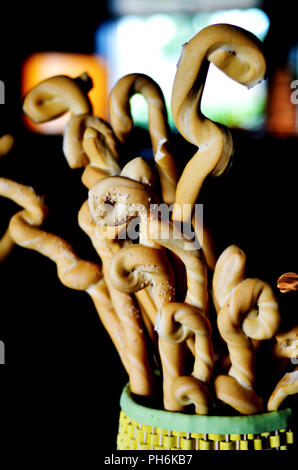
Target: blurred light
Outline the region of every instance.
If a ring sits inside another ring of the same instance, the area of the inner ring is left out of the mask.
[[[98,56],[94,55],[66,53],[46,53],[36,53],[28,57],[23,64],[21,78],[21,88],[22,98],[32,88],[44,79],[60,74],[67,75],[74,77],[78,76],[86,71],[92,78],[93,82],[93,88],[88,95],[93,106],[94,114],[102,118],[106,118],[107,97],[107,77],[106,68],[103,60]],[[69,118],[69,113],[48,123],[36,124],[24,114],[24,121],[27,127],[32,131],[44,134],[62,134],[66,123]]]
[[[130,14],[153,14],[157,12],[170,13],[178,12],[179,13],[195,13],[198,11],[211,11],[221,9],[242,8],[244,9],[254,7],[258,7],[263,4],[262,0],[109,0],[108,7],[113,14],[123,15]]]
[[[250,8],[252,9],[244,10],[234,9],[226,11],[218,11],[212,15],[212,23],[229,23],[243,28],[251,32],[256,35],[259,39],[263,40],[268,32],[270,22],[268,17],[265,12],[259,9],[255,8]]]
[[[183,44],[188,41],[201,29],[212,24],[225,22],[239,26],[250,31],[262,40],[266,37],[269,26],[269,20],[267,16],[262,10],[255,8],[250,8],[245,10],[235,9],[210,12],[202,12],[194,14],[173,14],[161,13],[149,15],[126,15],[105,24],[98,28],[95,39],[96,43],[96,51],[106,59],[108,76],[108,93],[119,78],[129,73],[144,73],[153,78],[160,85],[165,97],[169,116],[170,124],[174,125],[170,110],[171,91],[176,71],[176,65],[180,56]],[[228,78],[216,68],[211,65],[202,101],[202,112],[214,120],[232,127],[257,128],[263,123],[267,91],[267,83],[263,82],[249,90]],[[134,122],[139,125],[146,125],[147,119],[147,107],[145,101],[141,95],[137,95],[132,99],[131,104]]]

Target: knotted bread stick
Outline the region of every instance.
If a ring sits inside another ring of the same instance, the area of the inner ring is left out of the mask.
[[[128,74],[121,78],[116,84],[110,93],[109,102],[109,110],[111,123],[114,131],[120,141],[124,142],[127,138],[133,127],[133,123],[130,108],[130,99],[134,94],[139,93],[145,98],[148,106],[148,117],[149,131],[152,143],[153,151],[159,175],[161,186],[162,198],[165,203],[170,204],[174,202],[176,187],[178,179],[178,172],[177,168],[169,140],[169,128],[167,118],[167,114],[163,94],[159,86],[153,79],[146,75],[140,74]]]
[[[195,360],[192,375],[200,381],[208,383],[210,380],[213,368],[213,348],[211,338],[211,325],[209,320],[205,314],[196,307],[185,303],[172,302],[159,310],[156,322],[156,329],[159,335],[167,341],[180,343],[192,336],[195,336]]]
[[[172,302],[159,310],[156,322],[156,328],[160,337],[167,341],[181,343],[195,334],[195,357],[192,377],[186,376],[180,377],[174,380],[173,386],[174,394],[179,401],[183,404],[195,404],[195,409],[197,414],[207,414],[210,408],[211,396],[207,385],[210,380],[213,368],[213,349],[211,337],[211,326],[210,322],[204,313],[196,307],[183,303]]]
[[[81,75],[74,79],[64,75],[53,76],[41,82],[29,91],[25,97],[23,105],[24,112],[36,123],[43,123],[55,119],[69,111],[71,112],[71,115],[90,114],[92,107],[90,102],[87,96],[87,92],[92,88],[92,80],[85,72]]]
[[[266,283],[257,279],[244,279],[245,263],[245,256],[237,246],[233,245],[225,250],[219,258],[215,268],[213,284],[213,293],[216,304],[219,308],[217,320],[218,328],[222,338],[226,341],[230,355],[231,365],[228,378],[218,377],[216,391],[218,397],[242,413],[248,413],[258,402],[258,398],[254,396],[255,362],[255,352],[251,339],[262,340],[272,338],[276,333],[280,324],[280,317],[278,305],[271,287]],[[251,408],[246,409],[241,398],[248,394],[243,389],[250,389]],[[232,389],[236,396],[232,395]]]
[[[255,351],[250,339],[264,340],[272,338],[277,331],[280,323],[280,319],[277,302],[270,286],[266,283],[257,279],[246,279],[237,286],[220,311],[217,320],[218,328],[222,338],[226,341],[229,351],[232,365],[229,374],[237,379],[240,384],[244,386],[253,388],[255,375]]]
[[[68,163],[71,168],[77,168],[86,167],[82,177],[83,185],[90,187],[100,178],[108,175],[119,174],[121,170],[118,164],[118,147],[116,138],[109,124],[102,119],[92,115],[78,115],[71,118],[68,122],[65,127],[63,139],[63,151]]]
[[[127,293],[135,292],[141,290],[150,285],[152,286],[152,290],[154,301],[158,309],[165,306],[175,299],[174,280],[174,275],[171,267],[166,257],[164,250],[157,249],[150,247],[136,244],[121,249],[113,258],[110,267],[110,278],[115,288]],[[170,343],[159,337],[159,350],[163,373],[163,388],[164,406],[166,410],[173,411],[183,410],[184,406],[175,396],[173,392],[173,384],[176,378],[182,375],[184,368],[184,349],[183,344]]]
[[[182,213],[184,222],[190,222],[192,210],[205,179],[208,175],[217,176],[221,175],[228,165],[233,148],[232,139],[228,130],[205,117],[200,110],[200,106],[208,69],[209,63],[213,63],[229,77],[250,88],[263,79],[265,71],[265,60],[260,50],[260,44],[258,40],[246,31],[238,27],[225,24],[215,24],[205,28],[184,45],[178,64],[177,70],[173,85],[171,105],[173,118],[177,128],[186,140],[199,147],[198,150],[185,167],[177,186],[173,216],[173,220],[179,220]]]

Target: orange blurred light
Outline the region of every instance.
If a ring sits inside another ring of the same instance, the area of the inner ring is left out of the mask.
[[[92,103],[94,116],[95,115],[105,119],[107,114],[107,73],[104,61],[99,55],[93,55],[69,53],[62,53],[46,52],[44,53],[35,53],[27,58],[24,62],[22,67],[21,84],[21,93],[23,98],[29,90],[43,80],[52,76],[61,74],[76,77],[86,72],[90,75],[93,81],[93,88],[88,94]],[[66,123],[69,118],[69,113],[48,123],[36,124],[24,114],[24,120],[25,124],[31,131],[44,134],[62,134]]]

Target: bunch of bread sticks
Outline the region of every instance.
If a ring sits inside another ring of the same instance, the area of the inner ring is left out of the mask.
[[[43,200],[32,188],[0,177],[0,195],[12,200],[23,208],[11,218],[7,230],[0,242],[0,259],[5,259],[15,244],[38,252],[56,262],[58,278],[67,287],[87,292],[92,299],[101,321],[114,344],[129,378],[130,389],[135,396],[150,397],[157,393],[162,394],[164,410],[173,411],[191,411],[203,415],[216,413],[216,403],[224,403],[241,414],[252,414],[279,409],[286,397],[298,392],[298,368],[291,367],[291,358],[297,356],[298,325],[289,331],[283,331],[283,324],[277,300],[272,287],[263,280],[245,277],[246,255],[237,245],[230,245],[217,259],[211,233],[193,216],[205,178],[212,176],[220,176],[228,166],[233,149],[232,137],[228,129],[210,120],[201,113],[200,105],[210,62],[232,79],[245,86],[252,87],[264,78],[266,65],[258,40],[248,32],[236,26],[217,24],[205,28],[184,45],[173,84],[171,107],[175,125],[184,139],[198,148],[180,173],[171,138],[164,98],[157,83],[149,77],[138,73],[126,75],[116,83],[109,96],[109,123],[93,114],[88,95],[92,79],[85,73],[75,79],[64,75],[51,77],[35,86],[24,98],[23,110],[35,123],[43,123],[70,112],[63,136],[63,151],[70,168],[83,168],[82,183],[88,190],[88,197],[78,213],[79,226],[88,236],[99,258],[98,263],[80,259],[73,247],[59,236],[41,229],[48,211]],[[154,159],[150,162],[134,155],[124,166],[119,158],[119,148],[124,145],[133,128],[130,100],[137,92],[144,96],[148,107],[148,124]],[[261,343],[270,340],[275,359],[283,364],[280,379],[273,390],[266,391],[270,400],[258,395],[255,385],[256,373],[256,353]],[[0,139],[0,155],[5,155],[14,143],[10,135]],[[213,343],[213,333],[216,328],[226,352],[220,357]],[[161,368],[162,390],[157,390],[154,366]],[[297,275],[290,273],[287,285],[297,289]],[[178,295],[178,282],[185,282],[185,296]],[[183,230],[189,224],[196,235],[192,239]],[[217,362],[222,362],[222,371],[218,372]],[[166,215],[157,209],[167,208]]]

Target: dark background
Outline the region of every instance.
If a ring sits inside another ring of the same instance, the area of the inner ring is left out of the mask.
[[[67,289],[57,280],[55,263],[34,252],[16,246],[9,258],[2,264],[0,272],[1,284],[0,339],[5,343],[6,365],[0,368],[1,416],[7,416],[5,431],[11,438],[26,438],[45,446],[50,453],[51,446],[64,445],[66,437],[72,448],[80,449],[82,441],[104,453],[114,448],[120,392],[127,379],[125,372],[87,294]],[[81,170],[70,170],[62,153],[62,136],[42,136],[31,133],[23,127],[21,116],[20,77],[21,64],[28,55],[36,51],[93,52],[95,29],[110,15],[104,1],[99,6],[91,12],[89,8],[73,8],[65,13],[47,14],[42,5],[34,10],[19,7],[17,19],[12,7],[5,10],[0,31],[1,49],[0,78],[5,84],[5,105],[0,106],[1,135],[8,132],[16,136],[16,144],[11,154],[1,160],[1,175],[32,186],[38,194],[45,194],[47,203],[51,210],[43,228],[64,237],[73,245],[81,258],[96,260],[88,239],[75,223],[78,210],[88,194],[80,182]],[[235,152],[232,168],[220,178],[207,181],[201,194],[206,220],[214,234],[219,253],[231,243],[238,243],[248,255],[248,275],[266,280],[273,286],[279,299],[283,316],[290,326],[297,317],[297,293],[282,295],[275,288],[277,278],[284,272],[297,270],[297,229],[295,223],[297,216],[297,141],[294,137],[278,138],[271,136],[264,129],[255,134],[233,129]],[[271,19],[271,28],[265,43],[269,78],[274,68],[284,63],[290,46],[297,41],[296,15],[291,2],[265,2],[264,7]],[[1,198],[0,205],[1,214],[0,227],[3,234],[10,217],[16,210],[16,205]],[[136,153],[148,144],[140,129],[133,144]],[[176,136],[178,146],[193,151]]]

